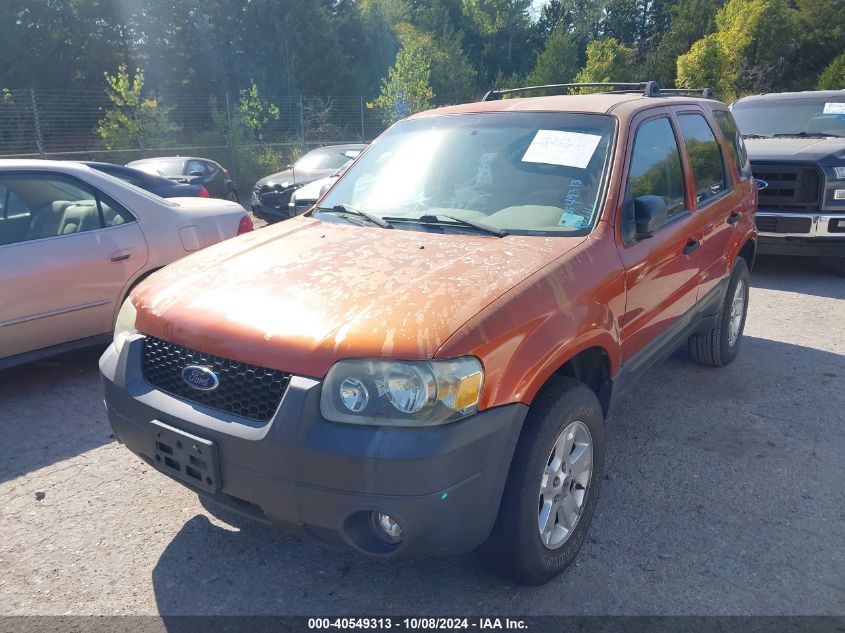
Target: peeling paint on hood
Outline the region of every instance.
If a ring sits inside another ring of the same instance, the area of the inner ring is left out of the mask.
[[[336,360],[353,357],[431,358],[447,338],[477,313],[516,284],[582,242],[584,237],[533,237],[511,236],[499,239],[484,236],[432,233],[353,226],[301,217],[230,240],[180,260],[149,278],[132,295],[138,311],[137,328],[142,332],[212,354],[308,376],[322,377]]]

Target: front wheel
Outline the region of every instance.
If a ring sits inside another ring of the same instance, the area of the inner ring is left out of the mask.
[[[230,189],[226,192],[225,197],[225,199],[236,203],[239,203],[239,197],[235,189]]]
[[[521,584],[538,585],[550,581],[573,562],[584,541],[596,506],[605,450],[603,413],[595,394],[582,383],[567,377],[557,377],[541,393],[531,407],[516,449],[494,529],[484,548],[485,556],[496,572]]]
[[[740,258],[735,264],[715,326],[709,331],[703,334],[694,334],[688,338],[689,351],[693,359],[702,364],[718,367],[725,366],[735,359],[743,335],[748,305],[749,289],[749,271],[745,260]]]

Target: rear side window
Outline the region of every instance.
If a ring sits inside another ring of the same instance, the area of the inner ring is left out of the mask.
[[[678,145],[669,118],[662,117],[647,121],[640,125],[636,133],[628,178],[627,197],[629,203],[639,196],[648,195],[659,195],[667,202],[670,217],[685,211],[684,188],[683,175]],[[633,214],[633,204],[625,205]]]
[[[725,177],[725,171],[721,151],[714,134],[705,118],[699,114],[680,114],[678,119],[688,154],[695,183],[696,200],[699,205],[706,204],[708,200],[720,195],[728,189]]]
[[[718,110],[713,113],[715,121],[727,143],[727,147],[731,154],[739,171],[740,177],[744,179],[748,178],[751,174],[750,164],[745,145],[735,121],[731,113],[727,111]]]

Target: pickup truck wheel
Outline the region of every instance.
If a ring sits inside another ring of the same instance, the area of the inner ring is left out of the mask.
[[[702,364],[717,367],[725,366],[735,359],[743,334],[747,311],[749,288],[749,272],[745,260],[739,258],[736,263],[714,328],[704,334],[694,334],[688,339],[690,353],[693,359]]]
[[[561,573],[575,558],[584,541],[596,506],[604,455],[604,421],[601,407],[594,393],[582,383],[569,377],[556,377],[531,406],[514,456],[494,529],[483,549],[486,560],[496,572],[521,584],[536,585],[543,584]]]

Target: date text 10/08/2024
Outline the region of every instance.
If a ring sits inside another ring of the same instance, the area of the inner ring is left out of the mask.
[[[313,630],[326,629],[346,629],[353,630],[357,629],[442,630],[448,629],[469,630],[527,630],[527,624],[524,620],[518,619],[491,617],[456,618],[423,617],[401,618],[390,618],[386,617],[370,618],[356,617],[358,618],[308,618],[308,628]]]

